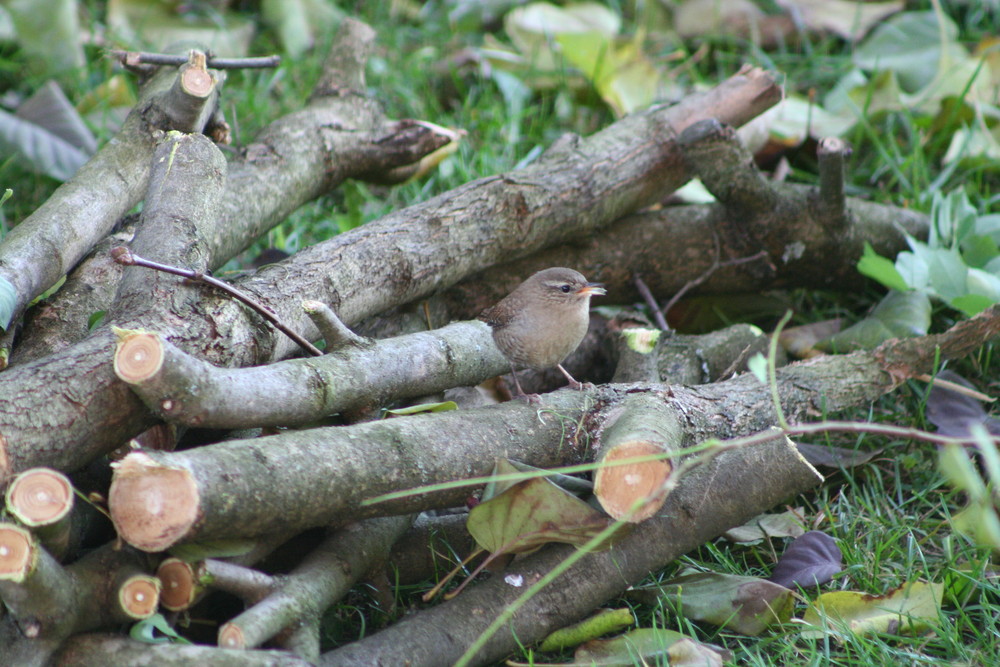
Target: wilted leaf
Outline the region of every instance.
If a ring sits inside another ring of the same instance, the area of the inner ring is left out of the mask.
[[[818,638],[831,631],[846,631],[856,635],[879,633],[897,634],[922,632],[928,628],[929,622],[938,619],[944,588],[942,584],[911,582],[880,596],[875,596],[853,591],[840,591],[821,594],[808,608],[802,620],[813,628],[801,631],[801,636],[805,638]]]
[[[317,37],[325,31],[332,31],[343,17],[343,12],[325,0],[262,0],[261,7],[264,20],[277,32],[283,48],[291,58],[296,59],[315,44]]]
[[[952,390],[939,384],[934,384],[928,395],[926,405],[926,415],[928,420],[937,427],[938,433],[946,436],[964,438],[969,437],[969,427],[973,424],[983,424],[992,435],[1000,435],[1000,420],[989,417],[979,401],[972,397]],[[937,378],[974,389],[971,383],[953,371],[946,370],[938,373]]]
[[[492,479],[485,485],[481,498],[481,502],[485,502],[494,498],[523,480],[515,478],[509,479],[496,479],[497,477],[513,475],[523,471],[514,465],[509,459],[503,458],[498,458],[491,474]]]
[[[849,110],[834,113],[809,100],[793,95],[788,97],[758,117],[755,122],[766,123],[770,136],[781,140],[783,145],[791,147],[797,146],[809,138],[819,139],[828,136],[842,136],[856,124],[857,120],[856,114]]]
[[[533,69],[543,71],[556,71],[561,67],[555,40],[556,36],[574,33],[596,33],[609,39],[618,34],[621,24],[621,18],[606,7],[595,3],[572,3],[562,8],[546,2],[536,2],[510,11],[504,18],[505,31],[520,53],[528,59]]]
[[[887,16],[903,9],[904,3],[900,0],[895,0],[888,2],[857,2],[845,0],[777,0],[778,4],[787,10],[794,12],[808,29],[816,31],[829,31],[851,41],[859,40],[869,29]]]
[[[848,328],[816,344],[816,348],[821,350],[842,353],[860,349],[871,349],[892,338],[925,335],[930,324],[931,305],[926,294],[918,291],[890,291],[874,309],[869,316]]]
[[[817,586],[828,581],[842,569],[842,553],[832,538],[820,531],[811,531],[800,536],[791,543],[779,559],[769,580],[782,586],[792,589],[796,586],[806,587]]]
[[[601,97],[619,116],[647,107],[656,97],[659,84],[659,72],[634,41],[623,45],[616,45],[613,38],[595,32],[585,33],[565,33],[558,35],[556,39],[567,61],[582,72],[594,86]]]
[[[90,158],[87,153],[41,127],[4,111],[0,111],[0,153],[19,155],[21,164],[35,172],[47,175],[58,180],[67,181]]]
[[[879,449],[867,452],[825,445],[819,445],[798,442],[796,447],[805,459],[812,465],[836,468],[845,468],[857,466],[866,463],[883,450]]]
[[[677,603],[684,617],[690,620],[706,622],[751,636],[756,636],[772,625],[785,622],[790,618],[794,604],[794,593],[787,588],[760,578],[713,573],[686,574],[654,587],[631,590],[627,595],[653,605],[661,598],[667,601],[667,606]]]
[[[97,149],[96,139],[76,109],[70,102],[57,82],[49,80],[30,97],[19,106],[16,112],[17,116],[40,127],[91,156]]]
[[[802,525],[802,507],[795,510],[789,510],[781,513],[765,514],[758,515],[743,525],[726,531],[723,535],[727,540],[739,543],[747,543],[759,541],[769,537],[797,537],[804,534],[805,530]]]
[[[721,667],[726,652],[695,641],[675,631],[663,629],[637,629],[614,639],[590,641],[580,647],[574,654],[574,662],[568,664],[583,666],[597,665],[602,667],[619,665],[630,667],[658,657],[667,657],[672,667],[683,666]]]
[[[939,25],[938,16],[934,11],[905,12],[892,17],[877,27],[869,37],[854,50],[852,58],[857,66],[870,71],[893,70],[906,91],[912,93],[924,88],[934,79],[943,58],[955,59],[968,57],[965,51],[957,42],[958,30],[952,20],[942,14],[943,24]]]
[[[458,409],[457,403],[453,401],[440,402],[420,404],[401,408],[385,410],[386,416],[390,415],[399,416],[410,415],[424,413],[444,412]]]
[[[480,546],[493,553],[524,553],[550,542],[561,542],[581,546],[613,522],[583,501],[543,478],[535,478],[518,482],[497,496],[474,507],[469,514],[466,528]]]
[[[759,26],[765,19],[765,14],[758,6],[749,0],[728,0],[724,3],[717,0],[686,0],[675,10],[674,27],[680,37],[687,39],[704,37],[709,34],[721,34],[745,36],[753,26]]]

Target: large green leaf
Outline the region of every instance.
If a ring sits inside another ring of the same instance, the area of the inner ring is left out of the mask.
[[[179,635],[160,613],[156,614],[133,625],[130,630],[130,638],[145,643],[168,643],[191,644],[189,640]]]
[[[967,54],[957,42],[958,29],[947,16],[942,16],[942,24],[934,11],[918,12],[904,12],[890,18],[875,29],[869,38],[855,49],[852,56],[854,63],[860,68],[871,71],[888,70],[894,71],[906,92],[915,92],[927,86],[935,77],[943,57],[964,58]]]
[[[859,260],[857,267],[862,274],[874,279],[893,290],[904,291],[908,290],[911,286],[901,274],[894,263],[890,260],[877,254],[867,241],[864,247],[863,257]]]
[[[906,292],[890,291],[867,317],[848,328],[833,335],[817,343],[815,347],[820,350],[842,353],[860,349],[871,349],[892,338],[920,336],[926,334],[930,325],[931,304],[925,293],[911,290]]]

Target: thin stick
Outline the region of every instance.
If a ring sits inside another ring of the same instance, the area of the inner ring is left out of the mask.
[[[766,258],[767,252],[763,250],[750,256],[720,262],[717,257],[711,266],[701,275],[697,278],[685,284],[667,303],[662,309],[663,313],[667,314],[672,308],[687,292],[703,283],[716,271],[721,268],[742,264]]]
[[[659,328],[663,331],[669,332],[671,330],[654,296],[639,274],[635,273],[633,276],[633,280],[640,294],[643,298],[653,314],[654,320]]]
[[[279,321],[277,317],[269,308],[224,282],[204,273],[175,267],[159,263],[139,257],[133,253],[125,246],[117,246],[111,250],[111,256],[117,263],[128,266],[140,266],[183,277],[191,280],[209,284],[225,292],[257,312],[277,329],[286,335],[308,352],[315,356],[322,356],[322,352],[303,337]]]
[[[996,401],[996,398],[982,393],[976,390],[948,380],[943,379],[939,377],[933,378],[927,374],[923,374],[913,377],[915,379],[934,384],[935,385],[962,395],[970,397],[983,402],[991,403]]]
[[[188,56],[182,55],[127,51],[115,49],[111,51],[111,55],[127,67],[134,67],[142,65],[171,66],[179,66],[185,64],[188,60]],[[276,55],[261,57],[237,58],[225,58],[207,57],[207,67],[217,69],[248,69],[271,68],[280,65],[281,57]]]

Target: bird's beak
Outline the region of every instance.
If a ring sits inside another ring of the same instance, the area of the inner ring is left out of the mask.
[[[605,295],[606,291],[602,283],[588,283],[577,291],[576,294],[581,295]]]

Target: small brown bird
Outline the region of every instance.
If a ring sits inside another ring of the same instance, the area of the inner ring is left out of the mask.
[[[590,296],[606,294],[602,284],[588,282],[584,276],[571,268],[553,267],[533,274],[500,302],[482,312],[478,318],[491,326],[494,342],[510,363],[518,394],[530,398],[521,388],[516,373],[517,366],[540,370],[556,366],[567,378],[574,389],[582,387],[560,363],[579,346],[588,329]]]

